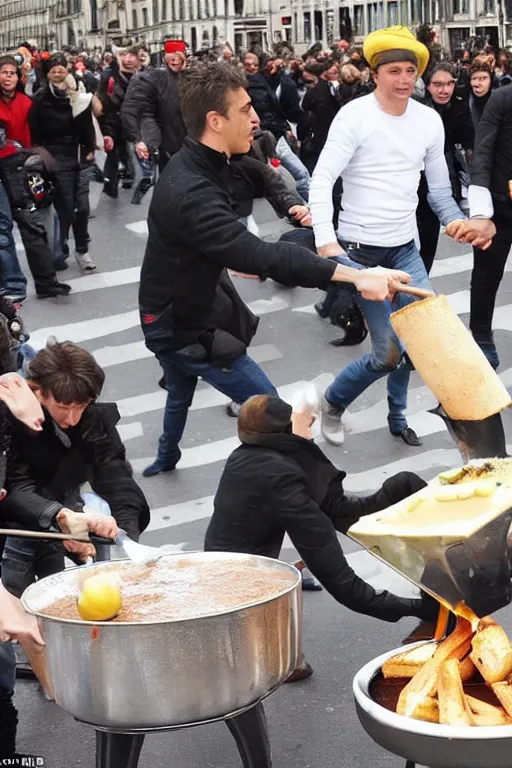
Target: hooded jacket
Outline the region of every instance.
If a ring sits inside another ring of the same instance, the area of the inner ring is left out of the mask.
[[[421,615],[421,601],[404,599],[384,591],[379,593],[355,573],[346,560],[336,530],[344,533],[360,516],[378,511],[408,496],[426,484],[413,473],[402,473],[386,481],[380,491],[364,499],[347,496],[343,489],[344,472],[340,472],[313,442],[292,434],[277,433],[242,436],[243,444],[232,453],[225,466],[214,501],[214,511],[206,533],[205,550],[240,552],[278,558],[285,534],[289,535],[300,556],[311,571],[336,600],[354,611],[388,621],[396,621],[404,615]]]

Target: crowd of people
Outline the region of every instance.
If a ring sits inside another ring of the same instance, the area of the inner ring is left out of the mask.
[[[294,414],[248,351],[259,322],[237,292],[232,276],[271,278],[285,285],[324,289],[325,297],[315,309],[344,328],[343,344],[358,344],[370,333],[370,350],[339,373],[320,403],[322,433],[333,446],[344,443],[343,412],[375,381],[387,377],[389,432],[412,447],[422,443],[405,418],[411,364],[390,323],[390,314],[413,299],[399,290],[410,282],[427,290],[442,225],[448,236],[474,246],[470,328],[494,368],[500,363],[492,332],[494,304],[511,244],[512,114],[511,55],[488,47],[444,57],[430,34],[395,27],[370,33],[361,49],[342,40],[326,52],[319,44],[298,59],[288,47],[267,55],[257,49],[235,56],[230,45],[192,57],[183,41],[165,42],[162,66],[157,66],[143,46],[115,47],[99,59],[75,51],[29,52],[30,64],[19,51],[0,56],[0,441],[1,521],[32,529],[93,532],[114,537],[121,527],[136,541],[149,523],[150,508],[133,475],[116,428],[120,416],[115,405],[99,402],[106,375],[89,352],[70,342],[52,340],[43,350],[29,350],[19,332],[19,306],[26,297],[26,280],[16,254],[12,223],[17,223],[38,298],[65,296],[71,289],[56,274],[67,267],[71,232],[78,264],[86,275],[96,269],[89,238],[89,185],[93,179],[102,184],[104,197],[118,199],[120,186],[133,190],[132,204],[139,205],[154,186],[148,217],[148,239],[141,272],[139,304],[144,341],[161,365],[167,399],[156,459],[143,473],[147,476],[174,470],[180,459],[180,443],[199,377],[230,398],[229,414],[237,417],[241,445],[226,462],[204,547],[278,557],[287,532],[307,566],[336,600],[358,612],[391,622],[408,615],[432,620],[436,609],[428,599],[408,600],[374,590],[351,570],[336,536],[360,516],[382,509],[421,488],[424,481],[408,472],[389,479],[377,493],[356,500],[343,491],[344,474],[311,441],[311,413]],[[17,715],[12,702],[15,664],[10,638],[43,647],[37,625],[25,615],[17,598],[32,581],[65,568],[63,546],[8,537],[3,550],[0,598],[0,746],[0,756],[14,754]],[[259,239],[250,220],[254,199],[265,198],[295,226],[275,244]],[[86,481],[110,510],[109,518],[89,510],[80,489]],[[81,562],[94,551],[91,545],[66,542],[67,554]],[[312,674],[305,661],[295,680]]]

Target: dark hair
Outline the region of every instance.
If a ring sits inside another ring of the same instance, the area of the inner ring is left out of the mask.
[[[453,79],[457,79],[456,69],[452,63],[447,61],[443,61],[434,65],[432,69],[428,71],[427,80],[427,84],[429,84],[435,74],[439,72],[444,72],[450,74]]]
[[[0,57],[0,69],[4,66],[8,65],[12,65],[13,66],[18,70],[18,65],[14,56],[10,55],[3,55],[1,56]]]
[[[68,66],[68,62],[64,54],[60,53],[54,53],[48,60],[44,61],[44,69],[47,74],[52,68],[57,66],[61,66],[67,70]]]
[[[292,407],[277,396],[265,395],[257,395],[248,399],[241,407],[238,422],[238,434],[243,441],[246,436],[274,433],[284,433],[291,432]]]
[[[484,72],[488,73],[492,82],[493,76],[493,71],[487,62],[479,61],[477,57],[473,62],[470,68],[470,76],[477,72]]]
[[[182,114],[189,136],[196,139],[200,138],[205,131],[207,114],[213,110],[224,116],[227,112],[227,96],[230,91],[236,91],[242,88],[246,88],[247,82],[245,74],[230,64],[220,63],[209,63],[205,65],[194,66],[183,72],[180,79],[180,102]]]
[[[29,362],[27,374],[28,379],[39,388],[45,396],[52,395],[57,402],[67,405],[74,404],[83,404],[95,399],[100,395],[104,382],[105,374],[90,352],[69,341],[61,342],[50,340],[44,348]]]

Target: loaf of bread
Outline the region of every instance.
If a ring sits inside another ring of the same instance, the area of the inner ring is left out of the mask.
[[[499,412],[511,404],[511,399],[506,389],[467,329],[457,315],[451,309],[445,296],[437,295],[431,298],[411,303],[391,315],[391,323],[397,335],[401,339],[412,362],[423,379],[437,397],[450,418],[458,420],[480,421]]]

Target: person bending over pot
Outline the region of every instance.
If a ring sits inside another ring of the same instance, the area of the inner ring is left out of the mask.
[[[214,511],[205,536],[205,550],[240,552],[278,558],[286,532],[302,559],[313,574],[338,602],[356,612],[394,623],[404,616],[413,616],[425,620],[434,620],[437,614],[436,602],[426,598],[410,599],[398,596],[384,590],[377,591],[355,573],[347,561],[336,532],[346,533],[350,526],[362,516],[376,512],[398,502],[424,487],[426,483],[414,473],[402,472],[387,479],[377,492],[363,498],[344,493],[343,484],[346,473],[338,470],[311,439],[311,428],[314,418],[308,413],[293,413],[290,405],[275,396],[259,395],[248,399],[241,408],[238,423],[238,434],[242,444],[232,452],[226,463],[214,501]],[[305,662],[300,670],[296,670],[295,679],[302,679],[313,672]]]

